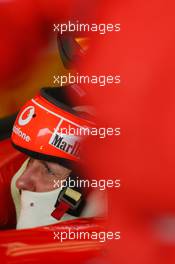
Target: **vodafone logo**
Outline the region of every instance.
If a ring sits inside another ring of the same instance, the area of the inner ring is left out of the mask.
[[[29,106],[23,110],[18,120],[18,124],[21,126],[23,126],[29,123],[31,120],[35,112],[35,110],[34,106]]]

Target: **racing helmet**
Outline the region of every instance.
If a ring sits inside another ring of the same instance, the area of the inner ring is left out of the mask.
[[[87,104],[86,94],[78,85],[71,85],[73,86],[59,87],[50,88],[50,87],[42,88],[38,94],[23,106],[18,114],[13,127],[11,138],[13,146],[20,151],[34,158],[54,162],[68,166],[73,163],[80,161],[80,157],[83,129],[89,127],[91,123],[82,111],[75,110],[76,108],[80,108],[86,104]]]

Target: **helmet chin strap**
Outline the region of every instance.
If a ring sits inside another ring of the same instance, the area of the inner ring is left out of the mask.
[[[60,220],[66,212],[73,216],[79,216],[84,206],[84,201],[82,193],[82,192],[79,187],[78,189],[76,186],[72,187],[69,186],[69,179],[73,181],[75,181],[75,177],[74,177],[73,173],[71,173],[66,182],[66,187],[63,187],[61,191],[58,196],[57,200],[55,204],[55,208],[51,215],[55,218],[55,219]]]
[[[79,192],[74,190],[74,189],[67,187],[60,192],[55,205],[56,208],[55,209],[51,214],[55,219],[60,220],[66,212],[68,212],[70,209],[74,211],[78,208],[82,200],[82,194]]]

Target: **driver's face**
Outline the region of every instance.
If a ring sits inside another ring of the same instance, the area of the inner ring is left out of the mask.
[[[51,191],[55,189],[54,184],[54,180],[58,181],[65,180],[69,175],[71,171],[68,169],[56,163],[44,161],[39,160],[31,158],[29,161],[27,166],[25,170],[21,176],[17,179],[16,184],[17,188],[21,190],[26,190],[36,192],[44,192]]]

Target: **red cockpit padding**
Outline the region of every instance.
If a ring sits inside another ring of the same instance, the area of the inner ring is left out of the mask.
[[[27,264],[42,263],[62,263],[66,264],[67,263],[96,263],[97,259],[99,264],[100,262],[101,259],[104,264],[105,252],[105,243],[100,242],[96,239],[88,239],[88,236],[83,239],[79,239],[73,238],[73,236],[79,232],[86,232],[86,234],[92,234],[92,232],[99,233],[105,231],[105,223],[103,219],[91,218],[83,218],[81,219],[65,221],[61,223],[38,228],[34,228],[23,230],[15,230],[5,231],[0,233],[0,253],[1,259],[7,263],[23,263]],[[61,231],[63,237],[68,236],[68,232],[73,232],[72,234],[72,238],[68,238],[62,241],[59,238]]]
[[[25,159],[26,157],[25,155],[21,153],[14,149],[11,143],[10,139],[5,139],[7,140],[0,141],[0,199],[1,203],[0,210],[0,229],[6,229],[15,227],[16,219],[15,210],[11,195],[11,187],[10,189],[11,180],[13,176],[20,167]]]

